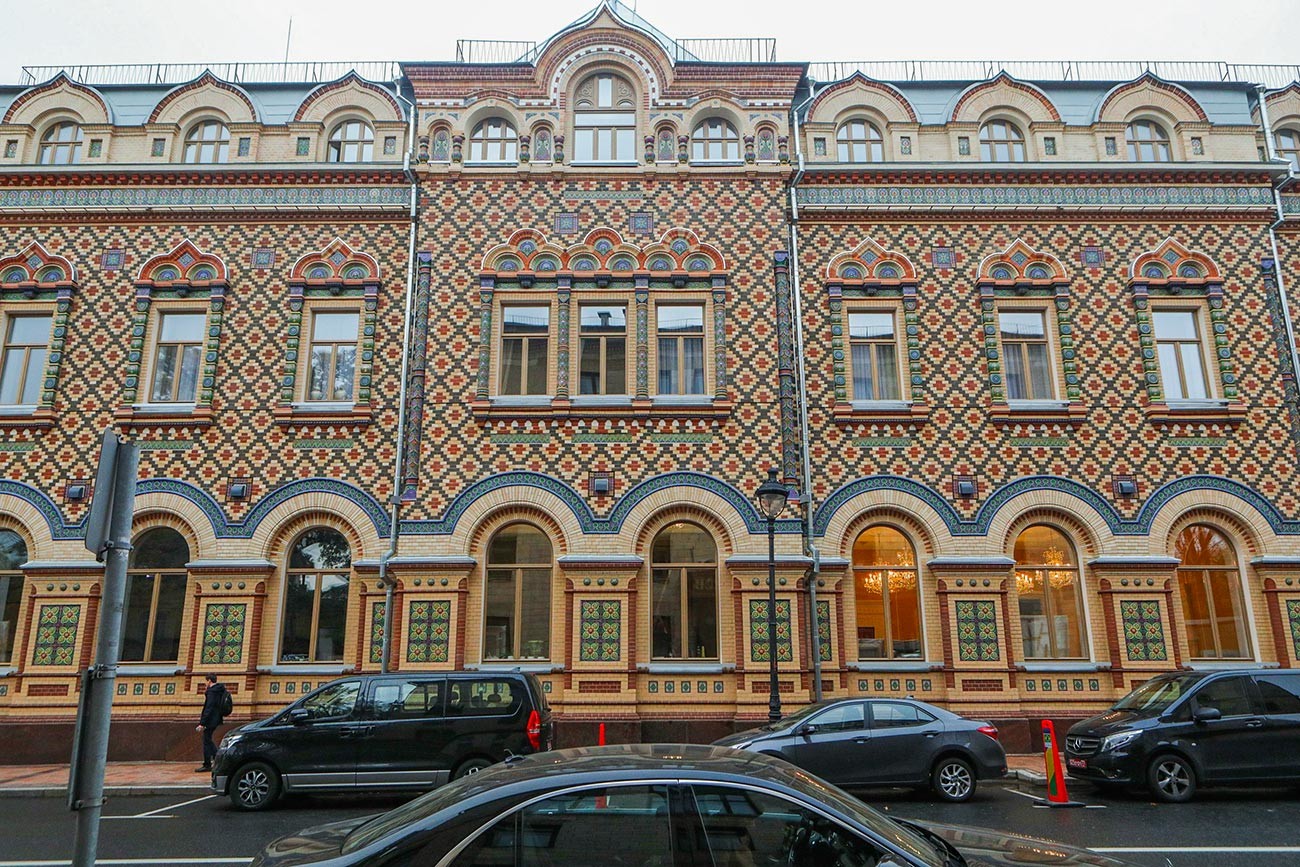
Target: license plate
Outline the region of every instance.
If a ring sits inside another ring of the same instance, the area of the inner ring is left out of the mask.
[[[1069,768],[1086,769],[1087,767],[1087,762],[1083,759],[1071,758],[1067,760]]]

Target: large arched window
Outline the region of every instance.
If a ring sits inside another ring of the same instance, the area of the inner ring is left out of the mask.
[[[918,573],[915,551],[907,537],[891,526],[874,526],[859,535],[853,546],[854,601],[856,612],[858,660],[879,659],[920,659],[923,654]]]
[[[176,662],[179,658],[181,619],[184,607],[187,582],[186,565],[191,557],[188,545],[181,533],[169,527],[155,527],[144,532],[134,542],[129,558],[120,658],[124,662]]]
[[[1190,654],[1193,659],[1245,659],[1251,656],[1246,617],[1242,600],[1240,575],[1237,557],[1232,545],[1224,535],[1210,526],[1195,524],[1183,530],[1176,539],[1174,554],[1181,562],[1177,573]]]
[[[711,535],[697,525],[678,521],[668,526],[655,537],[651,547],[652,582],[651,625],[652,656],[657,659],[717,659],[718,652],[717,547]]]
[[[1130,161],[1139,162],[1169,162],[1172,158],[1169,136],[1162,126],[1150,120],[1137,120],[1130,123],[1127,128],[1128,153]]]
[[[349,120],[335,126],[329,137],[328,148],[328,161],[343,163],[368,162],[373,160],[374,131],[369,124],[361,120]]]
[[[46,130],[41,139],[38,158],[39,163],[43,165],[67,165],[79,163],[82,134],[81,126],[73,121],[64,121],[52,125]]]
[[[518,139],[516,129],[509,121],[501,117],[493,117],[480,122],[474,129],[471,135],[468,163],[512,163],[517,160]]]
[[[739,138],[736,127],[723,117],[710,117],[697,124],[692,135],[692,162],[736,162],[740,161]]]
[[[350,546],[342,534],[331,528],[317,527],[305,531],[291,546],[287,567],[280,658],[281,662],[333,662],[343,660],[351,562]]]
[[[1084,636],[1082,603],[1078,561],[1073,545],[1059,530],[1044,524],[1026,528],[1016,540],[1014,551],[1016,584],[1019,601],[1024,657],[1029,660],[1083,658],[1088,655]]]
[[[1277,131],[1275,138],[1276,149],[1279,157],[1288,160],[1291,164],[1293,171],[1300,171],[1300,130],[1285,128]]]
[[[551,608],[552,548],[549,538],[539,528],[526,524],[513,524],[496,533],[488,547],[484,605],[484,660],[548,659]]]
[[[1024,136],[1016,125],[1006,120],[993,120],[983,125],[980,130],[980,135],[982,159],[987,162],[1022,162],[1026,160],[1026,152]]]
[[[29,559],[25,540],[11,529],[0,530],[0,664],[11,663],[16,633],[19,623],[23,585],[22,565]]]
[[[228,156],[230,134],[225,124],[217,120],[206,120],[191,127],[185,138],[183,161],[190,164],[215,163],[226,163]]]
[[[838,128],[836,136],[839,163],[854,163],[879,162],[883,160],[883,140],[880,131],[874,124],[862,119],[853,119],[843,124]]]
[[[581,163],[627,163],[637,161],[636,134],[635,92],[627,80],[617,75],[602,73],[586,78],[574,93],[574,161]]]

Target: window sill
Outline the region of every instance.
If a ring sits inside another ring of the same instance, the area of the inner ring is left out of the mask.
[[[600,397],[588,395],[570,398],[546,397],[492,397],[486,400],[479,399],[471,402],[471,409],[477,419],[487,419],[591,417],[636,418],[659,417],[694,418],[720,418],[729,415],[733,405],[731,401],[705,396],[682,396],[642,398],[634,397]]]
[[[373,419],[371,407],[347,403],[321,402],[301,402],[283,406],[278,406],[272,411],[277,424],[283,426],[312,425],[331,425],[364,426],[369,425]]]
[[[125,429],[137,429],[158,427],[179,428],[195,428],[211,426],[213,412],[210,406],[199,407],[194,404],[173,404],[139,404],[120,407],[115,411],[114,418],[118,425]]]
[[[877,671],[886,672],[926,672],[940,666],[925,660],[883,660],[862,660],[846,663],[845,667],[850,671],[867,672]]]
[[[353,666],[334,663],[300,663],[296,664],[287,663],[268,666],[259,666],[257,670],[259,673],[289,675],[338,675],[351,674],[355,670]]]
[[[121,663],[117,670],[118,676],[174,676],[182,673],[185,669],[175,664],[141,664]]]
[[[549,674],[561,668],[552,662],[531,660],[526,662],[499,661],[485,662],[476,665],[464,665],[465,670],[485,673],[518,671],[524,673]]]
[[[52,427],[54,423],[54,409],[49,407],[39,407],[32,405],[11,405],[0,407],[0,429],[11,428],[43,429]]]
[[[1226,425],[1234,427],[1246,419],[1247,409],[1243,403],[1223,400],[1169,400],[1171,401],[1149,404],[1143,411],[1149,421],[1156,424],[1201,423]]]
[[[1087,415],[1087,409],[1079,402],[1071,402],[1051,400],[1012,400],[1005,403],[995,404],[990,412],[990,417],[994,424],[1009,425],[1031,423],[1052,423],[1078,427],[1082,425]]]
[[[640,672],[659,675],[678,674],[720,674],[725,672],[726,668],[719,662],[706,661],[698,663],[684,662],[652,662],[637,668]]]
[[[928,422],[930,415],[930,407],[925,404],[902,401],[854,401],[835,404],[833,412],[834,421],[838,424],[848,424],[861,422],[884,421],[908,422],[914,424],[923,424]]]
[[[572,161],[568,164],[573,167],[589,168],[590,167],[603,167],[620,168],[639,167],[641,163],[634,160],[632,161]]]
[[[1026,673],[1072,673],[1109,671],[1112,666],[1108,663],[1098,663],[1083,661],[1045,661],[1043,662],[1025,662],[1019,665],[1018,669]]]
[[[17,668],[11,667],[6,667],[4,668],[0,668],[0,678],[12,676],[17,673]]]

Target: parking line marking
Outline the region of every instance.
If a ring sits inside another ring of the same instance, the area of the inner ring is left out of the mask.
[[[131,815],[127,816],[101,816],[101,820],[111,820],[164,819],[172,819],[177,817],[174,815]]]
[[[1151,854],[1170,853],[1178,854],[1213,853],[1273,854],[1292,853],[1300,853],[1300,846],[1194,846],[1190,847],[1094,847],[1091,851],[1106,854],[1123,854],[1127,853],[1138,854],[1147,853]]]
[[[252,861],[253,857],[205,858],[176,858],[148,858],[96,859],[96,865],[111,865],[123,867],[131,867],[131,865],[194,865],[247,864]],[[71,860],[40,860],[38,861],[0,861],[0,867],[71,867]]]
[[[152,817],[165,811],[182,807],[217,797],[215,794],[209,794],[204,796],[176,804],[167,806],[143,813],[135,815],[129,818],[147,818]]]

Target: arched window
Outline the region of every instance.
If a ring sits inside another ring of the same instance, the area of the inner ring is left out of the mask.
[[[40,144],[38,162],[43,165],[67,165],[79,163],[82,134],[81,126],[73,121],[63,121],[48,128],[43,135]]]
[[[225,124],[217,120],[207,120],[194,125],[189,131],[185,139],[184,162],[190,164],[213,163],[223,163],[227,162],[230,134]]]
[[[1289,161],[1294,171],[1300,171],[1300,130],[1286,128],[1278,130],[1275,136],[1275,143],[1278,156]]]
[[[1006,120],[994,120],[983,125],[980,130],[982,159],[987,162],[1022,162],[1026,160],[1026,153],[1024,136],[1017,126]]]
[[[918,573],[914,548],[906,536],[892,527],[876,526],[868,529],[856,539],[853,549],[854,599],[856,611],[858,659],[920,659],[923,654]]]
[[[336,125],[330,135],[328,146],[328,161],[344,163],[369,162],[373,160],[374,131],[369,124],[360,120],[350,120]]]
[[[1081,592],[1077,557],[1073,546],[1063,533],[1051,526],[1037,525],[1025,529],[1016,540],[1014,551],[1016,584],[1019,601],[1024,655],[1026,659],[1053,659],[1084,658],[1088,655],[1084,637]]]
[[[651,546],[652,581],[651,622],[652,657],[659,659],[717,659],[718,653],[717,547],[710,534],[694,524],[677,521],[657,534]]]
[[[120,658],[124,662],[176,662],[179,658],[181,621],[185,600],[187,581],[186,565],[190,558],[189,548],[183,536],[173,528],[157,527],[145,531],[134,542],[129,557]]]
[[[860,119],[855,119],[842,124],[837,131],[838,161],[844,163],[883,162],[883,141],[880,131],[873,123]]]
[[[350,546],[342,534],[330,528],[315,527],[300,535],[291,548],[287,567],[280,658],[281,662],[330,662],[343,660],[351,562]]]
[[[1146,120],[1138,120],[1130,123],[1127,128],[1128,152],[1130,161],[1139,162],[1167,162],[1172,160],[1169,136],[1159,124]]]
[[[20,567],[29,559],[25,541],[14,530],[0,530],[0,664],[10,664],[19,622],[23,589],[23,575]]]
[[[739,139],[736,128],[727,119],[720,117],[712,117],[704,120],[695,127],[692,136],[692,162],[736,162],[740,160]]]
[[[1245,659],[1251,656],[1246,617],[1242,600],[1240,575],[1237,557],[1232,545],[1224,535],[1210,526],[1195,524],[1184,529],[1176,539],[1174,554],[1181,562],[1177,572],[1183,613],[1191,657],[1195,659]]]
[[[468,163],[500,163],[517,161],[518,142],[516,130],[508,120],[500,117],[493,117],[480,122],[474,129],[471,136]]]
[[[548,659],[551,608],[552,548],[549,538],[539,528],[526,524],[513,524],[496,533],[489,545],[484,596],[484,660]]]
[[[587,77],[574,93],[574,113],[575,134],[574,161],[582,163],[620,163],[635,162],[638,158],[635,139],[636,118],[635,92],[627,80],[617,75],[602,73]]]

